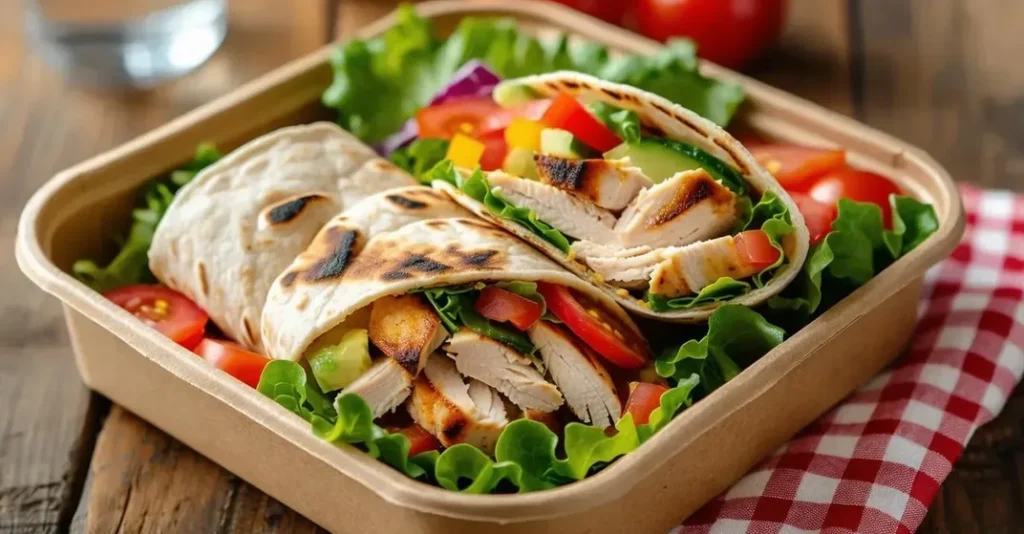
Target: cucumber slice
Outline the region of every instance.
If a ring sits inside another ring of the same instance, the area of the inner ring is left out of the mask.
[[[535,152],[529,148],[518,147],[509,151],[504,160],[503,165],[503,171],[511,175],[534,180],[538,179],[536,168],[536,163],[534,158]]]
[[[679,172],[703,168],[714,178],[738,195],[746,194],[747,190],[746,182],[741,174],[723,161],[703,150],[693,145],[673,140],[649,137],[644,137],[633,143],[624,143],[604,154],[604,159],[620,159],[628,156],[631,162],[642,170],[646,176],[656,183],[663,181]]]
[[[513,82],[503,82],[496,86],[492,95],[493,100],[500,106],[505,107],[510,107],[525,103],[532,100],[538,99],[542,96],[529,86],[524,84]]]
[[[345,333],[339,344],[322,347],[307,358],[315,379],[323,392],[329,392],[344,388],[354,381],[371,367],[372,363],[369,354],[368,330],[364,329],[354,329]]]
[[[547,128],[541,131],[541,153],[546,155],[551,156],[569,159],[584,159],[592,155],[593,151],[569,132],[565,130],[553,128]]]

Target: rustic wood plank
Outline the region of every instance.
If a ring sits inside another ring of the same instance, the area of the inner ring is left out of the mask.
[[[132,532],[228,532],[260,533],[265,532],[319,532],[318,527],[297,513],[285,507],[164,433],[119,406],[114,406],[98,438],[81,507],[71,526],[71,532],[109,533]]]
[[[401,2],[397,0],[377,0],[369,1],[365,0],[349,1],[342,0],[335,11],[335,23],[333,24],[334,36],[336,40],[344,39],[366,24],[386,15],[398,7]]]
[[[787,25],[777,47],[750,67],[748,74],[766,83],[798,95],[835,111],[849,115],[854,114],[851,87],[851,52],[849,11],[845,2],[822,2],[818,0],[791,0]]]
[[[863,71],[858,118],[922,147],[943,163],[956,179],[988,186],[1024,190],[1024,69],[1019,68],[1024,39],[1018,23],[1024,18],[1024,4],[1010,0],[862,0],[854,3],[863,30],[856,48]]]

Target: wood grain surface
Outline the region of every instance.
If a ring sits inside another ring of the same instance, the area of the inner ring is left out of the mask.
[[[29,284],[17,270],[11,253],[18,214],[30,194],[55,171],[122,142],[235,87],[261,73],[346,34],[394,8],[393,0],[246,0],[231,3],[229,36],[222,50],[200,71],[152,92],[114,95],[72,87],[40,62],[22,40],[20,2],[0,2],[0,245],[7,253],[0,255],[0,456],[0,532],[313,532],[316,526],[123,409],[84,389],[74,367],[58,303]],[[792,0],[790,25],[779,47],[750,71],[755,77],[892,133],[928,150],[960,180],[1024,192],[1024,33],[1019,28],[1024,6],[1017,0]],[[920,533],[995,533],[1024,531],[1024,396],[1018,390],[998,419],[979,430],[939,494]]]

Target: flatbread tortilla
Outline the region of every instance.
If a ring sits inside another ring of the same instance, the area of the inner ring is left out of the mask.
[[[355,137],[330,122],[283,128],[251,141],[201,172],[179,191],[157,229],[149,252],[150,268],[159,281],[189,297],[208,313],[212,321],[226,334],[250,349],[265,352],[259,324],[265,298],[274,279],[304,250],[323,225],[347,205],[375,192],[416,183],[411,176],[379,156]]]
[[[605,282],[581,262],[575,261],[557,248],[516,222],[498,217],[482,204],[446,182],[436,181],[433,185],[482,218],[505,229],[531,244],[565,267],[591,283],[603,293],[631,312],[657,320],[690,323],[706,321],[714,310],[726,303],[754,306],[777,294],[796,278],[807,255],[809,247],[809,233],[802,215],[791,197],[739,142],[723,129],[693,112],[662,97],[625,85],[607,82],[591,76],[569,71],[552,73],[509,80],[503,83],[529,87],[542,98],[568,93],[585,102],[599,101],[636,112],[644,127],[657,135],[695,145],[734,167],[742,174],[752,189],[762,194],[772,190],[788,208],[795,230],[787,251],[788,263],[764,286],[727,301],[700,305],[690,309],[655,312],[642,301],[630,296],[620,296],[618,288]]]
[[[462,218],[428,218],[369,236],[365,225],[350,213],[334,218],[316,237],[311,245],[275,281],[267,299],[262,322],[262,334],[271,357],[297,361],[316,339],[351,320],[367,317],[361,311],[379,298],[404,294],[424,288],[503,280],[548,281],[573,288],[598,300],[630,327],[637,329],[629,316],[604,293],[566,270],[531,246],[499,228],[466,213]],[[438,192],[426,189],[457,210],[464,211]],[[367,214],[375,211],[361,204],[356,210]],[[417,209],[429,209],[441,214],[441,208],[436,205]],[[385,194],[376,202],[390,202]]]

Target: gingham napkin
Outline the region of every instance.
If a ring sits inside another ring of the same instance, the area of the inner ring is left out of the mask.
[[[908,354],[889,370],[862,387],[672,532],[682,534],[827,532],[832,533],[912,533],[920,525],[935,494],[975,430],[1000,412],[1024,370],[1024,196],[961,186],[967,217],[967,229],[963,240],[951,257],[928,272],[916,334]]]

